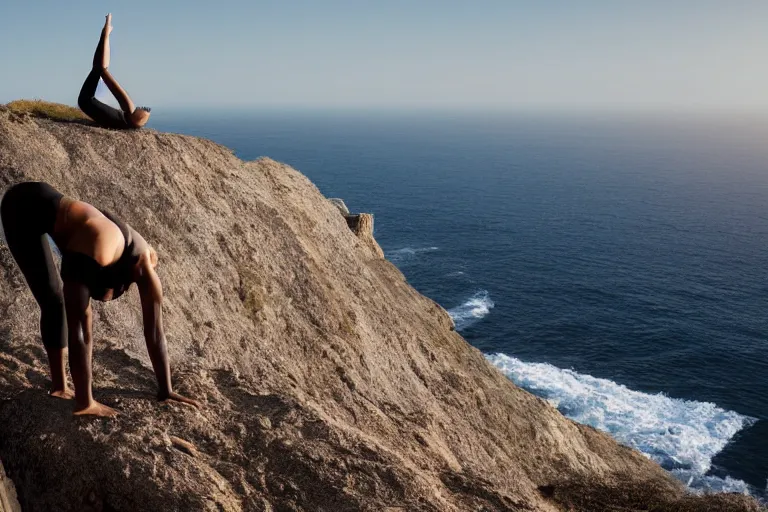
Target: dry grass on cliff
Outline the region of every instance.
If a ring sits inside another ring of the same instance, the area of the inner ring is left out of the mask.
[[[23,99],[10,102],[6,105],[11,111],[17,114],[28,114],[36,117],[40,117],[58,121],[71,122],[80,122],[89,121],[89,119],[79,108],[57,103],[36,99],[31,100]]]

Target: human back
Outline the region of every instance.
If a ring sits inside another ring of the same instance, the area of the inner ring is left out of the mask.
[[[98,209],[87,203],[63,197],[60,204],[54,231],[54,239],[62,251],[76,252],[88,256],[101,266],[108,266],[119,260],[124,250],[126,242],[125,238],[119,227]]]

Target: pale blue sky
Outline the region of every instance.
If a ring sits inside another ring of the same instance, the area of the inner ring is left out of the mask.
[[[689,109],[768,108],[768,2],[761,0],[624,0],[465,0],[297,1],[195,0],[174,2],[165,0],[99,1],[71,0],[0,0],[0,103],[21,97],[36,97],[73,104],[90,64],[105,12],[113,11],[112,72],[138,103],[154,106],[229,106],[571,108],[674,108]]]

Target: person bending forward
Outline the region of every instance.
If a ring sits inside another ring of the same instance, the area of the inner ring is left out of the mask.
[[[140,295],[147,348],[159,386],[158,399],[182,402],[199,407],[197,402],[173,392],[162,321],[162,287],[156,272],[157,255],[153,248],[133,229],[106,211],[102,211],[87,203],[66,197],[44,182],[23,182],[9,188],[0,202],[0,217],[8,246],[41,309],[40,325],[42,338],[48,357],[52,382],[51,395],[67,399],[74,398],[65,378],[65,367],[68,345],[76,415],[114,416],[118,412],[95,401],[92,394],[92,323],[91,298],[101,301],[113,300],[122,295],[135,281]],[[57,273],[51,248],[46,234],[52,238],[62,254],[61,279]]]

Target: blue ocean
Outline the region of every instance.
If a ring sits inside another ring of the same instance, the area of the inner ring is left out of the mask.
[[[342,197],[353,211],[373,212],[377,240],[415,288],[443,305],[454,318],[461,334],[516,384],[550,401],[566,416],[610,433],[619,442],[637,448],[696,490],[731,490],[765,496],[768,468],[768,117],[718,114],[596,114],[424,112],[230,111],[192,113],[156,110],[151,123],[156,129],[206,137],[232,148],[243,160],[266,156],[288,163],[308,176],[327,197]]]

